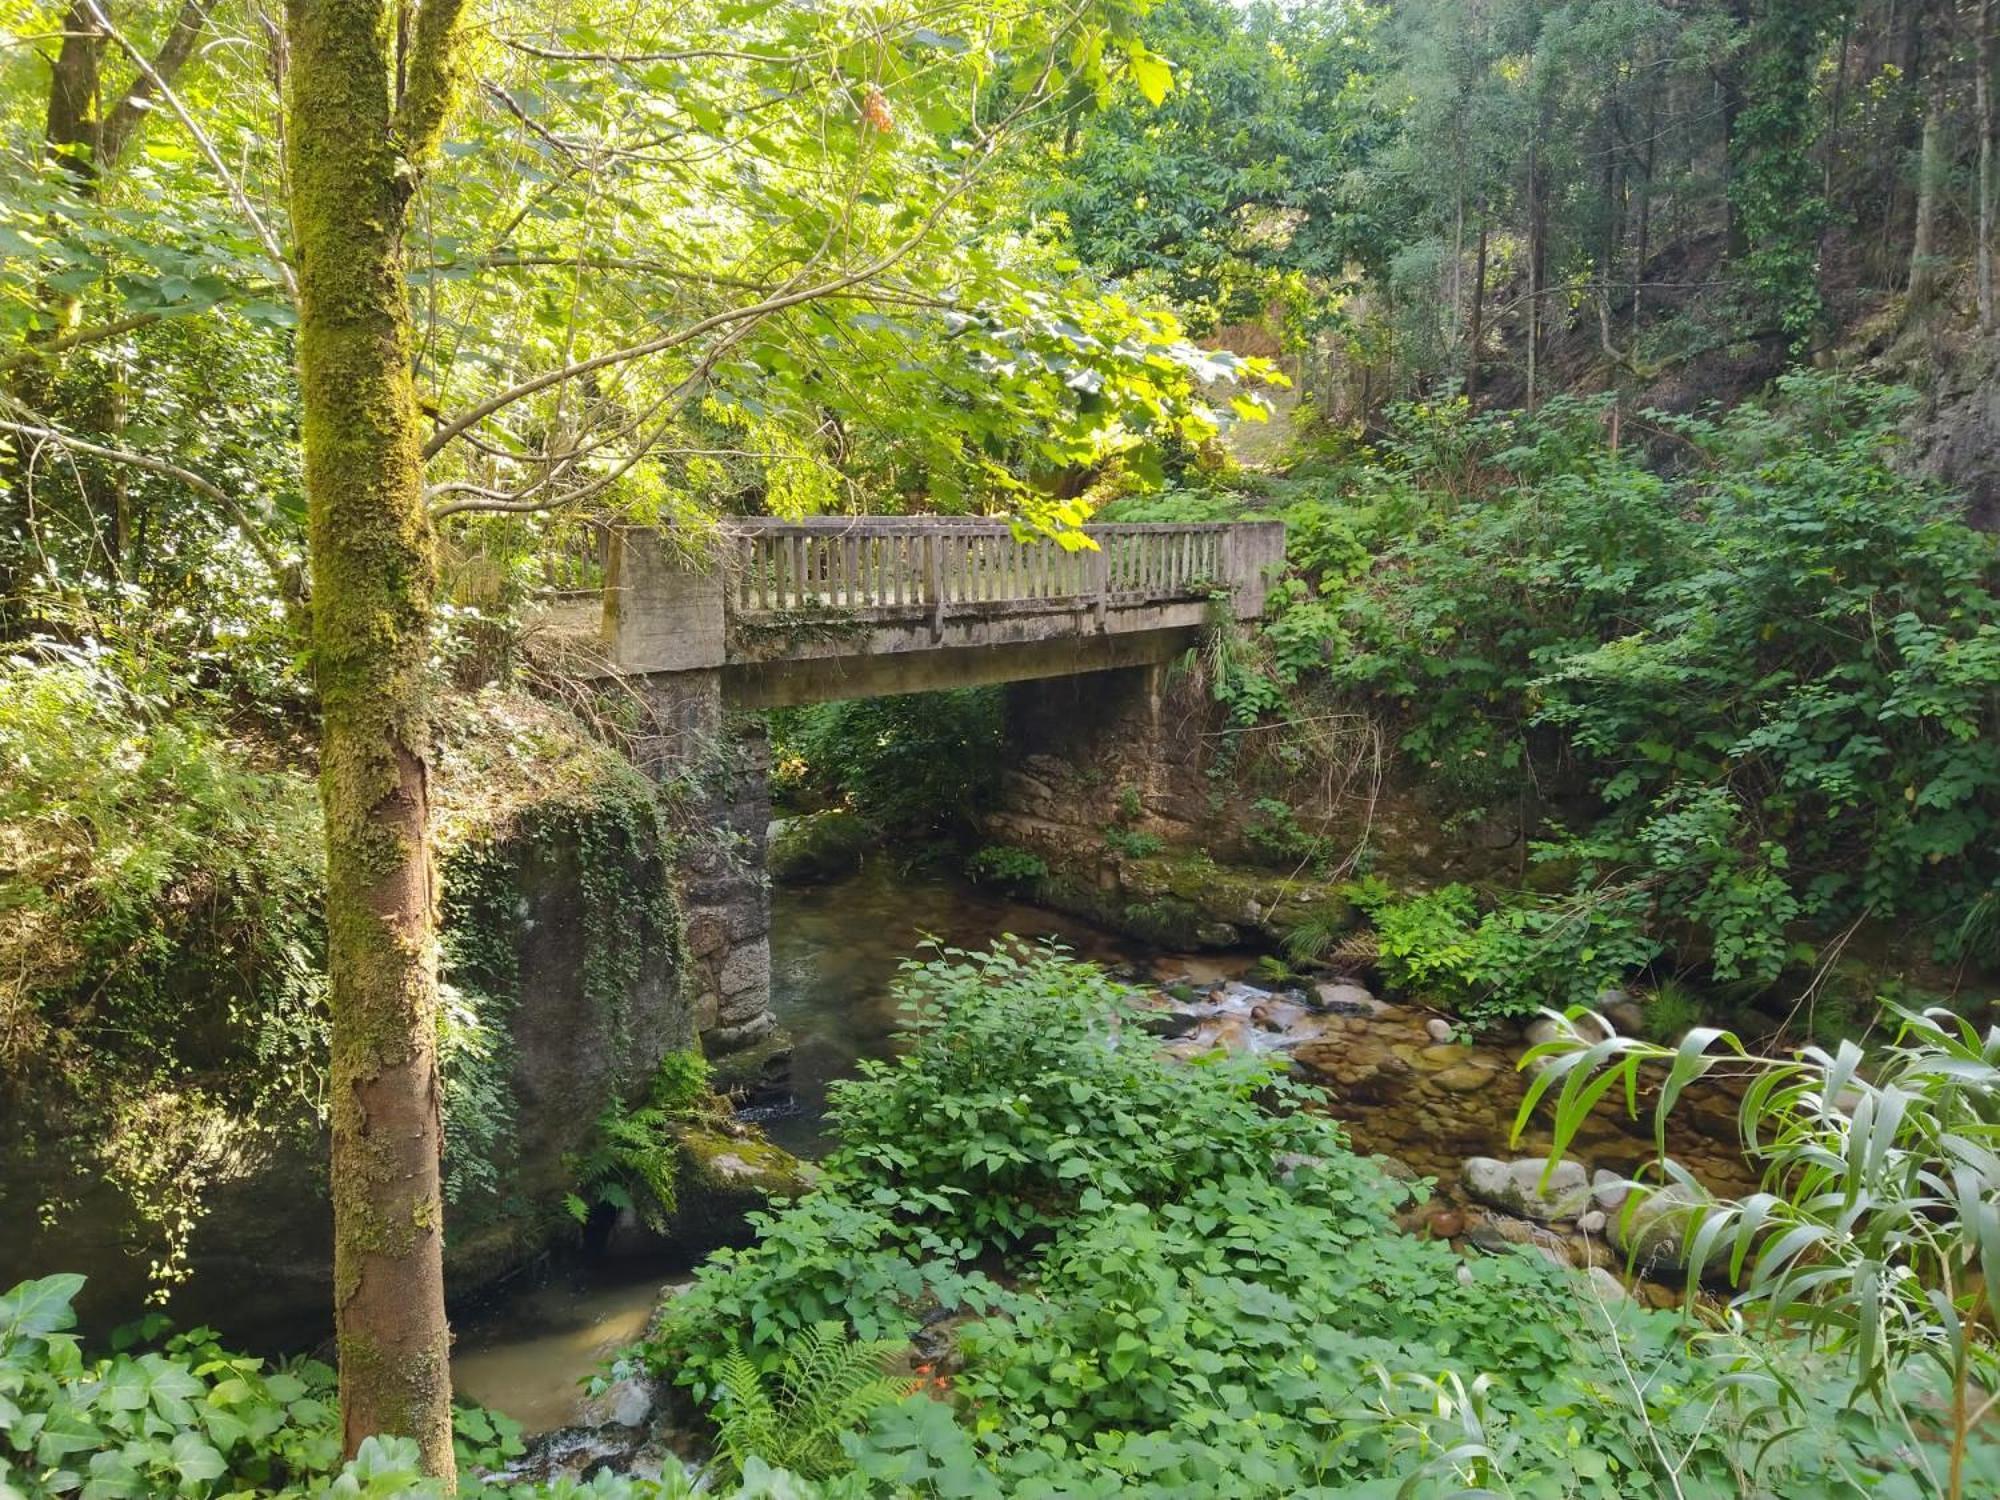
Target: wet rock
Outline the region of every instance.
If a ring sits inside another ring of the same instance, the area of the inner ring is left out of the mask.
[[[1251,1009],[1249,1018],[1253,1025],[1264,1031],[1276,1033],[1290,1033],[1307,1019],[1307,1013],[1303,1007],[1280,1000],[1274,1000],[1257,1004]]]
[[[1544,1158],[1524,1158],[1509,1162],[1487,1157],[1475,1157],[1465,1163],[1460,1174],[1461,1185],[1472,1198],[1507,1212],[1543,1222],[1576,1217],[1590,1202],[1589,1178],[1583,1165],[1571,1160],[1558,1161],[1551,1170]]]
[[[1385,1009],[1384,1005],[1363,986],[1348,980],[1319,983],[1314,988],[1314,997],[1319,1007],[1336,1014],[1369,1017],[1380,1015]]]
[[[656,1398],[651,1382],[641,1377],[629,1376],[615,1381],[585,1401],[581,1409],[584,1424],[595,1427],[608,1426],[635,1428],[643,1426],[652,1414]]]
[[[1483,1089],[1494,1075],[1490,1070],[1472,1065],[1460,1065],[1436,1074],[1433,1080],[1438,1086],[1455,1093],[1472,1093]]]
[[[1432,1017],[1426,1023],[1426,1032],[1438,1043],[1448,1043],[1454,1040],[1455,1030],[1451,1023],[1440,1017]]]
[[[1251,985],[1239,980],[1230,980],[1213,990],[1210,998],[1217,1003],[1246,1009],[1276,999],[1274,992]]]

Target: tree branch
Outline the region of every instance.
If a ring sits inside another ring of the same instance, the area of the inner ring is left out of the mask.
[[[24,351],[0,360],[0,375],[4,375],[44,358],[62,353],[76,347],[114,337],[161,320],[168,315],[160,312],[144,312],[81,328],[57,338],[34,344]]]
[[[929,233],[952,203],[956,202],[973,180],[974,172],[970,167],[939,201],[908,238],[853,271],[815,285],[768,297],[754,304],[713,314],[670,334],[616,349],[543,373],[500,392],[446,423],[427,443],[422,454],[428,460],[466,430],[509,405],[559,383],[614,365],[668,351],[723,326],[748,320],[756,320],[791,307],[830,296],[870,279],[908,255]],[[993,151],[990,141],[982,153],[981,162]]]
[[[180,465],[153,456],[92,442],[46,425],[23,423],[0,418],[0,432],[56,445],[69,450],[173,478],[222,505],[271,574],[287,610],[296,623],[301,620],[302,595],[295,570],[286,566],[237,499],[208,479]]]
[[[249,200],[248,195],[227,166],[213,142],[153,64],[112,24],[98,0],[79,0],[82,6],[107,36],[123,50],[196,141],[206,159],[222,179],[238,211],[248,220],[265,252],[270,255],[285,286],[295,302],[298,294],[296,278],[279,242]]]
[[[457,44],[457,25],[464,8],[464,0],[424,0],[417,13],[404,93],[396,108],[394,128],[405,158],[414,167],[421,167],[438,143],[461,70],[461,49]]]
[[[106,116],[102,127],[100,153],[103,163],[114,163],[149,110],[158,86],[171,84],[192,55],[219,0],[184,0],[164,43],[149,68],[143,67],[127,91]]]

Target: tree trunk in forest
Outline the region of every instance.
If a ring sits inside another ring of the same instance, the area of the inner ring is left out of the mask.
[[[392,57],[392,36],[410,35],[390,0],[289,0],[289,161],[300,292],[299,351],[314,620],[314,662],[322,712],[322,796],[327,844],[336,1324],[345,1448],[374,1433],[416,1438],[428,1473],[453,1475],[448,1332],[443,1301],[440,1099],[436,1052],[435,898],[428,829],[426,679],[435,560],[423,489],[420,415],[415,398],[402,239],[416,172],[438,138],[449,93],[459,0],[427,0],[415,20],[411,55]],[[399,101],[393,80],[409,80]]]
[[[1635,355],[1643,315],[1644,281],[1650,246],[1652,195],[1658,127],[1657,91],[1649,91],[1645,130],[1645,141],[1637,199],[1631,311],[1631,335]]]
[[[1726,229],[1725,239],[1726,255],[1732,260],[1741,260],[1748,252],[1748,238],[1739,208],[1735,183],[1738,166],[1736,122],[1743,109],[1742,60],[1738,57],[1730,57],[1721,80],[1721,127],[1723,144]],[[1750,0],[1731,0],[1727,10],[1741,33],[1747,34],[1751,21]]]
[[[1479,390],[1481,348],[1484,335],[1483,321],[1489,245],[1489,225],[1483,200],[1481,204],[1472,292],[1466,365],[1465,392],[1469,400],[1476,400]]]
[[[1946,170],[1944,138],[1944,87],[1941,79],[1932,87],[1922,129],[1906,309],[1910,315],[1925,313],[1936,298],[1938,287],[1938,259],[1936,249],[1936,231],[1939,201]]]
[[[1975,254],[1978,324],[1982,332],[1991,333],[1995,325],[1995,301],[1993,241],[1995,206],[1993,71],[1994,67],[1994,20],[1992,0],[1979,0],[1976,16],[1975,61],[1975,109],[1978,133],[1976,191],[1976,247]]]

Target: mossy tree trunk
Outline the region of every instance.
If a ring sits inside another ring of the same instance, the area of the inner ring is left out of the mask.
[[[300,288],[299,346],[313,595],[315,669],[323,714],[322,791],[327,841],[336,1320],[345,1439],[350,1452],[370,1433],[415,1437],[430,1473],[452,1474],[448,1333],[443,1304],[440,1099],[436,1052],[435,898],[428,835],[426,673],[434,573],[433,537],[426,513],[401,239],[418,171],[436,143],[449,94],[460,0],[426,0],[409,32],[388,0],[288,0],[288,108],[292,209]],[[398,35],[412,36],[406,56],[395,55]]]

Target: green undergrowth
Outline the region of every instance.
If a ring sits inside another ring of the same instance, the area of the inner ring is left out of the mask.
[[[1947,963],[2000,961],[2000,742],[1994,713],[2000,674],[2000,543],[1966,524],[1952,497],[1910,473],[1895,451],[1908,392],[1808,372],[1783,378],[1765,402],[1687,416],[1648,412],[1614,425],[1605,398],[1552,398],[1537,412],[1478,412],[1457,398],[1393,408],[1376,443],[1325,437],[1281,479],[1250,478],[1234,506],[1287,520],[1289,568],[1259,629],[1219,632],[1200,662],[1208,688],[1237,725],[1294,726],[1280,737],[1303,755],[1313,726],[1339,715],[1367,715],[1396,747],[1392,779],[1418,790],[1446,838],[1487,818],[1526,819],[1528,877],[1519,892],[1485,892],[1477,916],[1462,911],[1464,893],[1443,893],[1398,916],[1400,924],[1478,928],[1479,965],[1518,977],[1447,982],[1502,1011],[1565,1003],[1572,959],[1600,975],[1654,948],[1708,981],[1750,994],[1817,970],[1831,940],[1857,922],[1893,923],[1909,945]],[[1315,850],[1262,803],[1246,814],[1245,837],[1272,856],[1313,859]],[[1213,518],[1217,497],[1192,492],[1118,505],[1118,519]]]
[[[353,1462],[343,1462],[334,1370],[310,1358],[273,1364],[223,1348],[208,1329],[173,1334],[159,1316],[118,1331],[108,1352],[88,1349],[75,1334],[72,1302],[84,1278],[60,1275],[20,1283],[0,1297],[0,1495],[10,1500],[251,1500],[444,1500],[441,1488],[420,1473],[413,1441],[370,1437]],[[750,1457],[740,1486],[721,1489],[674,1470],[656,1481],[605,1475],[591,1481],[514,1484],[486,1478],[526,1451],[518,1423],[483,1408],[460,1406],[453,1412],[461,1497],[473,1500],[684,1500],[697,1493],[748,1500],[832,1500],[857,1493],[857,1485],[821,1488]]]
[[[871,699],[844,700],[774,711],[770,716],[773,758],[772,791],[781,805],[809,807],[840,803],[885,832],[907,836],[963,836],[972,832],[999,779],[1002,747],[1002,695],[998,688],[980,687]]]
[[[1266,1060],[1218,1054],[1186,1066],[1165,1061],[1137,1024],[1128,995],[1096,969],[1051,950],[1007,945],[907,964],[899,990],[910,1011],[908,1049],[839,1088],[831,1115],[840,1140],[815,1191],[761,1220],[755,1246],[716,1256],[628,1359],[680,1384],[728,1425],[745,1369],[776,1373],[828,1323],[864,1343],[947,1330],[957,1353],[844,1438],[846,1461],[875,1494],[957,1496],[1396,1496],[1478,1492],[1605,1497],[1657,1493],[1669,1467],[1685,1496],[1864,1494],[1877,1487],[1868,1459],[1887,1442],[1813,1375],[1805,1351],[1690,1335],[1673,1317],[1595,1298],[1579,1280],[1526,1253],[1463,1261],[1448,1246],[1399,1233],[1393,1217],[1424,1194],[1350,1151],[1338,1126],[1312,1110],[1317,1097]],[[1469,1460],[1454,1425],[1471,1413],[1490,1459]],[[1475,1482],[1488,1471],[1507,1474],[1504,1491]]]
[[[322,844],[318,792],[298,745],[138,647],[78,649],[45,642],[0,664],[0,1065],[16,1161],[34,1164],[34,1192],[10,1183],[6,1211],[56,1227],[79,1185],[108,1180],[131,1210],[127,1233],[160,1295],[187,1274],[189,1249],[214,1185],[294,1144],[316,1152],[324,1105],[326,1039]],[[435,789],[442,899],[440,1052],[445,1095],[447,1189],[456,1233],[520,1210],[507,1180],[516,1147],[510,1022],[518,994],[524,882],[539,863],[579,888],[587,995],[622,1048],[625,1000],[644,965],[675,962],[680,934],[664,871],[670,844],[646,779],[559,714],[514,695],[488,693],[441,703]]]

